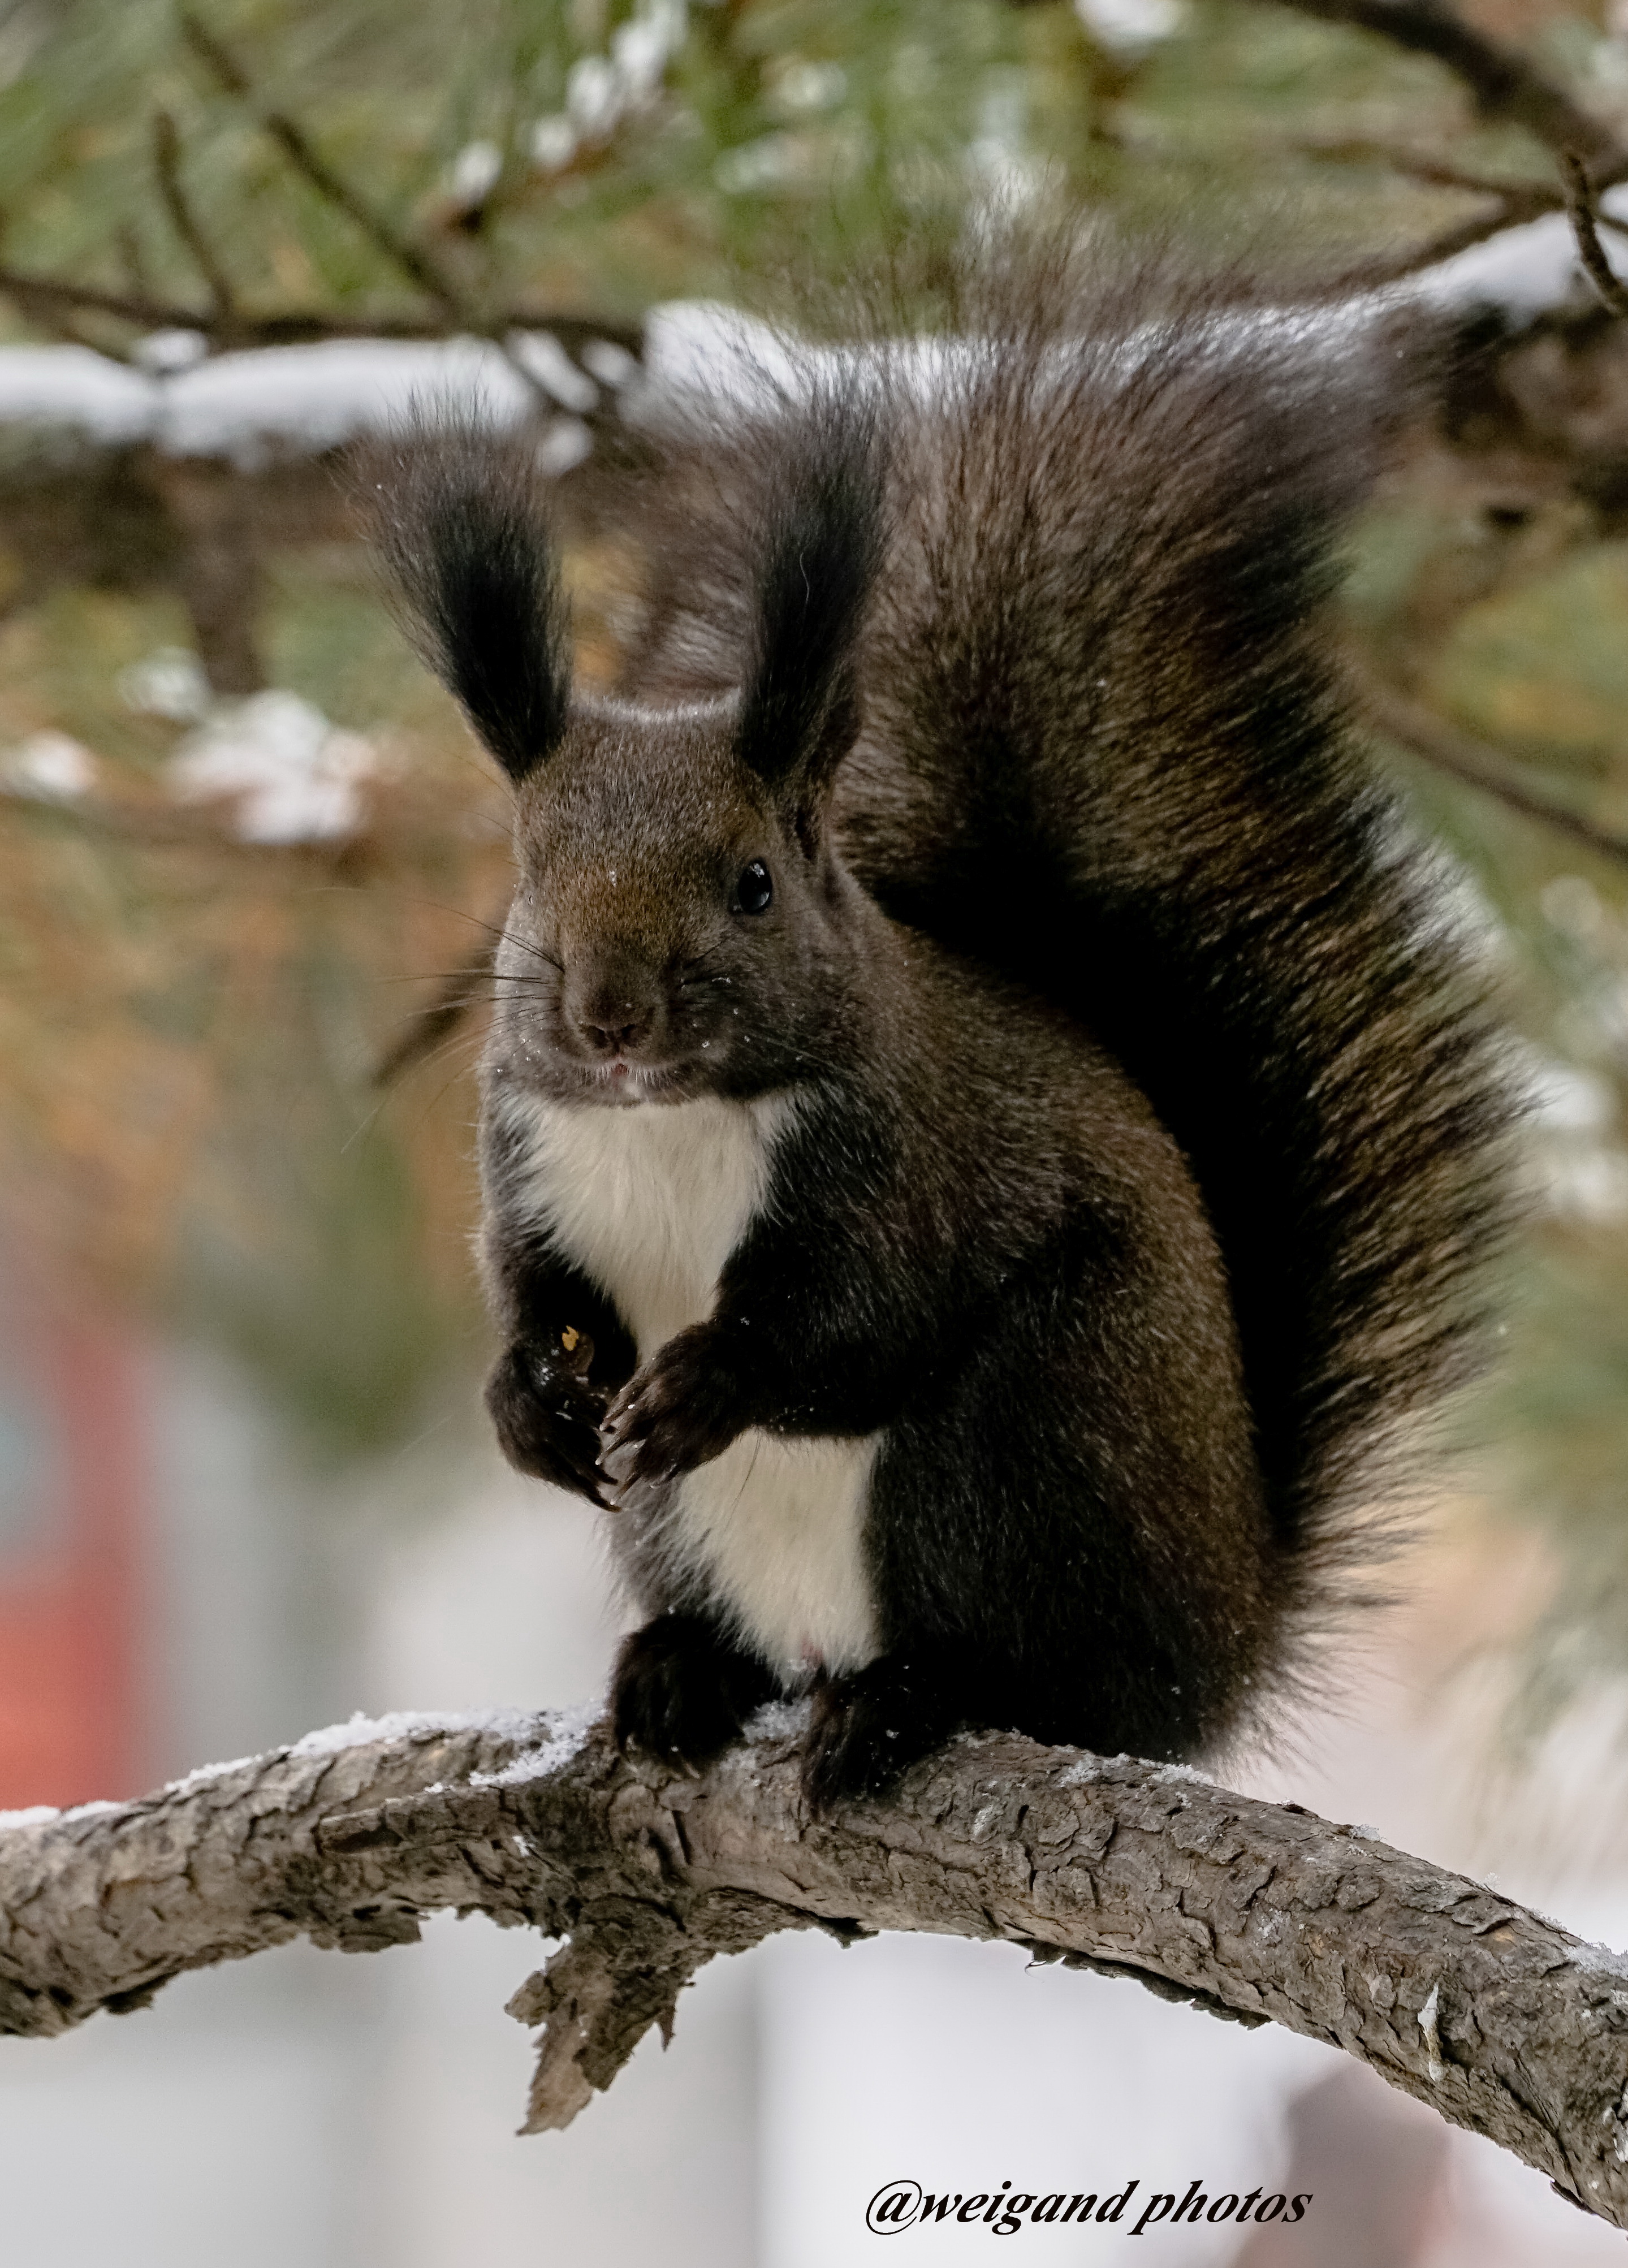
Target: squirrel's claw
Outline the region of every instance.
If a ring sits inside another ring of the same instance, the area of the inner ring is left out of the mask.
[[[658,1487],[719,1454],[742,1429],[733,1408],[733,1395],[707,1327],[698,1325],[670,1340],[611,1402],[600,1431],[600,1465],[618,1491],[618,1501],[626,1506],[633,1487]]]
[[[578,1494],[603,1507],[612,1501],[600,1465],[596,1400],[592,1390],[577,1379],[550,1366],[534,1346],[517,1343],[505,1352],[488,1381],[486,1399],[505,1456],[519,1470]]]
[[[606,1490],[605,1500],[612,1508],[637,1514],[652,1507],[661,1488],[661,1482],[641,1473],[638,1445],[619,1440],[611,1442],[608,1430],[601,1433],[601,1441],[610,1444],[600,1448],[600,1467]]]

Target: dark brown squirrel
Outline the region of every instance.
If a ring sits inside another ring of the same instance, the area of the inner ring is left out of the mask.
[[[814,1805],[877,1789],[960,1727],[999,1726],[1102,1751],[1189,1758],[1256,1723],[1348,1584],[1377,1460],[1465,1368],[1477,1267],[1499,1225],[1506,1097],[1497,1044],[1441,908],[1439,879],[1354,753],[1319,612],[1402,393],[1393,315],[1380,306],[1273,307],[1163,261],[1072,251],[1040,274],[1013,260],[966,280],[950,335],[738,357],[733,398],[667,405],[665,478],[642,523],[657,569],[649,629],[617,698],[573,691],[544,484],[523,447],[452,425],[418,435],[376,479],[379,539],[430,658],[513,784],[519,884],[500,948],[482,1090],[484,1278],[505,1344],[487,1401],[509,1460],[600,1505],[644,1626],[622,1646],[612,1698],[621,1740],[702,1760],[773,1696],[813,1691],[805,1786]]]

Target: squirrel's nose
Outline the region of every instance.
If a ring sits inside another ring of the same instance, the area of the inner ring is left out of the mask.
[[[645,1014],[620,1023],[579,1019],[578,1028],[590,1045],[601,1051],[630,1050],[636,1048],[649,1035],[653,1021],[652,1015]],[[607,1014],[614,1014],[615,1011],[603,1011]]]
[[[597,1055],[635,1051],[652,1042],[662,1020],[662,999],[652,973],[622,961],[619,967],[585,968],[572,972],[566,983],[565,1010],[577,1035]]]

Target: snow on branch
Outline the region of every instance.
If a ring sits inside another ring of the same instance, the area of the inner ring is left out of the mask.
[[[1475,1883],[1300,1809],[1240,1797],[1185,1769],[1041,1747],[1013,1734],[963,1737],[906,1776],[895,1799],[811,1819],[799,1793],[798,1712],[765,1711],[751,1738],[702,1773],[616,1753],[603,1723],[577,1716],[357,1719],[264,1756],[203,1770],[141,1801],[0,1819],[0,2032],[40,2036],[145,2005],[172,1977],[306,1935],[320,1946],[362,1952],[415,1940],[426,1912],[474,1910],[563,1942],[509,2007],[542,2032],[526,2131],[564,2126],[612,2080],[652,2024],[670,2034],[679,1992],[705,1962],[787,1928],[821,1927],[846,1941],[885,1928],[1009,1940],[1049,1962],[1136,1978],[1157,1992],[1249,2025],[1271,2021],[1346,2050],[1391,2083],[1527,2160],[1583,2208],[1628,2228],[1628,1963]]]

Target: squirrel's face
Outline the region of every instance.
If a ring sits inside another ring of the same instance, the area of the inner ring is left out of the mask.
[[[548,503],[534,451],[457,423],[421,432],[372,487],[376,532],[422,645],[515,787],[519,885],[497,958],[496,1047],[510,1078],[564,1101],[618,1107],[711,1094],[746,1097],[809,1076],[843,1051],[831,1045],[851,995],[842,977],[863,946],[863,900],[828,847],[826,821],[835,774],[859,725],[858,643],[883,541],[880,446],[867,412],[835,404],[793,454],[771,509],[741,539],[756,561],[756,604],[742,629],[739,696],[716,703],[656,710],[573,696],[566,611],[547,529]]]
[[[666,711],[600,703],[575,705],[556,751],[519,785],[515,830],[520,879],[497,961],[497,1042],[511,1077],[556,1099],[594,1107],[675,1102],[700,1094],[749,1096],[809,1074],[838,1001],[839,904],[851,886],[824,843],[824,828],[773,789],[740,755],[735,703]]]

